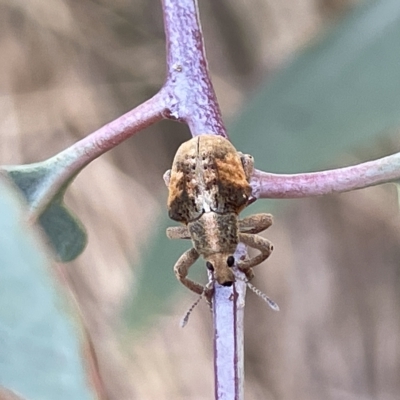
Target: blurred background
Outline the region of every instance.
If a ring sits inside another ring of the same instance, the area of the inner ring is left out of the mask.
[[[258,169],[279,173],[296,173],[350,165],[399,151],[400,101],[400,3],[394,0],[371,1],[361,0],[236,0],[198,0],[212,78],[233,143],[240,150],[254,155]],[[270,260],[257,268],[254,284],[280,304],[281,313],[274,313],[254,294],[248,292],[245,323],[246,399],[299,399],[400,399],[400,228],[396,186],[386,185],[350,193],[303,200],[257,201],[247,212],[274,212],[276,224],[264,234],[276,245]],[[62,266],[91,336],[108,399],[213,399],[212,325],[206,303],[198,305],[185,329],[179,328],[179,321],[196,298],[175,280],[172,267],[189,243],[167,242],[166,191],[162,178],[179,144],[191,137],[186,126],[166,121],[141,132],[86,168],[68,190],[66,201],[84,223],[90,236],[87,249],[76,261]],[[162,86],[165,73],[165,46],[161,5],[158,0],[29,0],[0,0],[0,134],[0,163],[5,164],[31,163],[50,157],[153,95]],[[206,280],[204,266],[198,262],[197,277]]]

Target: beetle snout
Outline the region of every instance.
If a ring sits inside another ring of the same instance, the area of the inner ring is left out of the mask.
[[[232,286],[235,281],[235,277],[231,267],[227,264],[228,255],[219,253],[214,254],[210,255],[206,258],[206,265],[207,269],[213,273],[214,278],[220,285],[228,287]],[[234,264],[230,262],[229,264]]]
[[[223,286],[230,287],[234,283],[235,279],[231,269],[224,268],[217,273],[215,277],[218,283]]]

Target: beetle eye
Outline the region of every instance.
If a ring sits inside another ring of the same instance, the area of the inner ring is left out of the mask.
[[[232,267],[234,265],[235,261],[234,257],[233,256],[229,256],[227,259],[227,263],[228,267]]]
[[[206,268],[210,271],[214,271],[214,267],[208,260],[206,263]]]

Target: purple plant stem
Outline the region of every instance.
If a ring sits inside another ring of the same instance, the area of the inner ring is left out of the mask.
[[[225,287],[215,284],[215,292],[213,302],[214,344],[214,363],[215,385],[215,398],[218,399],[240,400],[244,399],[244,313],[246,290],[245,275],[235,267],[235,275],[240,277],[231,288]],[[247,256],[247,247],[240,242],[234,255],[236,260],[242,259]]]
[[[167,44],[167,79],[163,89],[166,99],[168,112],[165,117],[187,123],[193,136],[208,133],[213,133],[227,137],[226,129],[223,123],[219,107],[209,74],[205,52],[202,32],[199,19],[197,0],[163,0],[164,19]]]
[[[383,183],[392,182],[400,179],[400,152],[396,154],[371,161],[348,167],[311,173],[293,174],[292,175],[267,173],[256,169],[253,175],[251,184],[253,189],[253,195],[258,198],[298,198],[315,196],[358,189]]]
[[[244,379],[243,366],[244,328],[243,330],[244,302],[246,287],[245,283],[238,280],[232,288],[228,288],[215,285],[215,293],[213,301],[214,344],[214,363],[215,385],[215,399],[233,399],[238,400],[243,398]]]
[[[141,130],[163,119],[165,110],[165,103],[162,95],[160,92],[151,98],[130,111],[107,124],[84,138],[57,155],[61,159],[64,155],[69,156],[73,156],[73,162],[74,169],[78,170],[101,155],[115,147]]]
[[[164,106],[163,96],[159,93],[150,99],[113,121],[105,125],[99,129],[48,160],[41,162],[42,167],[47,166],[50,172],[45,181],[40,186],[40,191],[38,191],[33,202],[29,205],[30,213],[30,219],[34,221],[43,210],[66,183],[71,181],[85,166],[98,157],[119,144],[139,131],[156,122],[163,118]]]
[[[224,126],[214,90],[209,75],[198,11],[197,2],[193,0],[163,0],[165,27],[167,42],[167,61],[168,69],[166,82],[162,90],[167,99],[167,112],[166,117],[187,123],[193,136],[208,133],[212,133],[227,137],[226,130]],[[243,399],[243,306],[238,313],[238,304],[244,304],[244,298],[246,286],[241,282],[237,282],[233,287],[227,288],[215,285],[213,304],[215,395],[215,399],[232,399],[239,400]]]

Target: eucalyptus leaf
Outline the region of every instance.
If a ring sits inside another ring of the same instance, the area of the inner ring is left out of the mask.
[[[39,222],[47,235],[48,241],[55,251],[58,259],[63,262],[68,262],[73,260],[82,253],[87,243],[87,235],[83,225],[71,211],[67,209],[65,205],[61,199],[54,199],[39,217]]]
[[[59,261],[66,262],[71,261],[81,254],[87,243],[87,235],[84,226],[74,214],[65,205],[63,201],[64,193],[70,181],[68,181],[50,201],[39,217],[39,221],[48,238],[48,242],[54,250],[56,256]],[[28,203],[31,206],[36,203],[38,198],[47,190],[51,184],[51,180],[58,168],[63,168],[62,164],[56,158],[52,158],[43,162],[33,164],[14,166],[6,166],[2,167],[3,171],[9,176],[22,192]]]
[[[23,209],[27,207],[10,184],[1,177],[0,182],[0,354],[0,385],[31,400],[47,400],[94,399],[93,395],[87,385],[86,372],[81,359],[82,342],[82,332],[77,331],[77,322],[69,315],[66,301],[60,293],[61,288],[52,274],[48,258],[39,237],[27,223]]]

